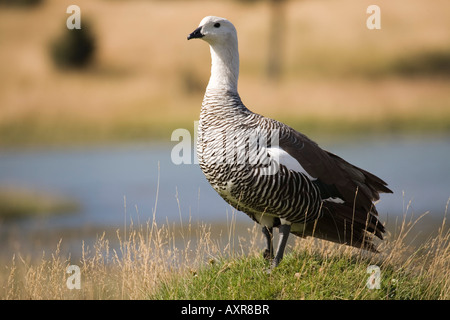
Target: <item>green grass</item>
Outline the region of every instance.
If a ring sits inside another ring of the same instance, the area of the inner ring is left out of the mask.
[[[345,255],[341,256],[327,257],[317,252],[297,251],[287,255],[279,267],[268,274],[268,263],[258,256],[246,257],[224,260],[190,273],[181,278],[177,278],[162,286],[158,292],[150,297],[158,299],[211,299],[288,300],[311,299],[315,300],[332,299],[342,300],[353,299],[439,299],[443,289],[441,284],[430,284],[425,277],[412,274],[398,266],[382,266],[380,289],[369,289],[366,285],[369,275],[366,268],[373,263],[366,259],[361,259]]]
[[[281,117],[277,119],[304,133],[312,136],[321,134],[341,137],[352,136],[364,136],[394,134],[448,134],[450,131],[450,116],[444,115],[428,115],[394,116],[385,118],[375,119],[350,119],[342,118],[328,119],[313,117],[306,117],[298,119],[295,118]]]
[[[0,188],[0,219],[5,220],[24,219],[24,218],[64,213],[77,211],[79,209],[79,205],[75,200],[59,195],[30,190],[6,188]]]
[[[303,239],[296,238],[295,242],[278,267],[268,272],[270,265],[268,261],[264,260],[260,250],[253,246],[248,254],[225,256],[210,259],[196,268],[161,281],[159,287],[148,298],[159,299],[213,300],[217,299],[272,300],[398,300],[450,299],[450,231],[447,226],[445,215],[441,225],[414,246],[411,237],[416,238],[418,229],[422,229],[421,222],[426,213],[413,221],[407,221],[405,215],[403,221],[395,227],[391,226],[385,239],[378,248],[380,253],[374,254],[349,247],[311,238]],[[380,273],[379,289],[369,288],[370,266],[379,268]]]
[[[43,123],[29,119],[7,124],[0,124],[0,148],[23,146],[40,146],[44,145],[62,146],[82,144],[109,143],[152,140],[168,142],[172,132],[178,128],[186,128],[192,132],[194,118],[185,121],[176,120],[170,121],[155,119],[126,120],[118,122],[111,126],[99,126],[94,123],[70,121],[63,124],[55,124]],[[314,136],[319,135],[341,136],[339,137],[384,134],[447,134],[450,130],[450,115],[433,115],[395,116],[377,119],[355,119],[337,118],[333,119],[308,116],[301,118],[289,117],[282,115],[275,118],[308,135]]]

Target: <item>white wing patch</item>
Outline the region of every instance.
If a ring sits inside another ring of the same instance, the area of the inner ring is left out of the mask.
[[[281,148],[279,147],[270,147],[272,148],[267,148],[267,151],[272,158],[280,164],[283,165],[290,170],[302,173],[307,176],[311,181],[316,180],[316,179],[306,172],[306,170],[302,167],[300,163],[288,153]]]
[[[345,201],[338,197],[329,197],[329,198],[322,200],[324,201],[335,202],[333,203],[343,204]]]

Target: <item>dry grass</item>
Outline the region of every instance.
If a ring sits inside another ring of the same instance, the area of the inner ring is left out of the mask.
[[[48,53],[49,43],[62,32],[65,25],[67,2],[49,0],[31,10],[4,7],[0,13],[0,131],[2,144],[37,143],[41,141],[96,140],[107,138],[168,137],[173,129],[182,126],[189,128],[198,115],[203,92],[209,76],[209,51],[205,43],[186,41],[186,36],[205,15],[214,14],[227,17],[239,27],[241,62],[240,92],[245,103],[254,111],[272,117],[291,119],[291,123],[330,121],[343,123],[342,128],[358,122],[388,130],[382,124],[390,119],[403,130],[400,119],[413,120],[408,129],[414,128],[422,118],[428,129],[448,130],[450,114],[449,78],[407,77],[391,74],[390,65],[421,52],[448,51],[448,40],[450,35],[449,2],[444,0],[435,1],[430,8],[428,1],[378,1],[382,10],[382,30],[370,31],[365,27],[366,9],[370,2],[291,1],[287,4],[283,63],[284,73],[278,85],[268,81],[264,75],[268,44],[267,39],[270,16],[269,6],[263,1],[249,6],[238,1],[144,1],[79,1],[83,19],[89,20],[98,38],[98,50],[95,64],[85,71],[61,72],[53,66]]]
[[[418,247],[411,247],[406,237],[416,232],[415,227],[418,220],[410,221],[404,217],[403,221],[379,247],[382,253],[377,255],[367,254],[356,249],[310,238],[301,240],[296,239],[284,261],[272,276],[264,275],[268,265],[261,258],[262,238],[259,227],[255,224],[236,238],[234,233],[236,227],[232,220],[221,238],[217,238],[218,231],[204,224],[193,225],[189,223],[183,228],[167,225],[157,225],[155,221],[136,227],[132,225],[117,231],[118,246],[101,234],[92,246],[82,245],[80,259],[64,258],[60,251],[58,243],[55,251],[50,254],[43,253],[41,259],[24,258],[18,253],[0,271],[0,296],[4,299],[222,299],[238,298],[243,299],[298,299],[302,298],[311,299],[450,299],[450,234],[445,218],[436,233]],[[370,265],[380,266],[383,278],[381,291],[370,291],[365,287],[366,269]],[[81,272],[81,289],[69,290],[66,284],[69,275],[65,272],[71,264],[79,265]],[[201,287],[203,282],[217,284],[221,281],[243,281],[242,285],[217,288]],[[254,280],[258,276],[258,286],[264,286],[256,290]]]
[[[129,227],[118,231],[115,239],[107,239],[104,233],[98,237],[94,244],[90,247],[82,243],[81,258],[75,261],[69,256],[64,258],[60,251],[61,240],[56,246],[56,250],[49,254],[43,253],[41,259],[24,258],[17,253],[2,271],[0,277],[2,285],[0,290],[2,298],[11,299],[146,299],[153,295],[160,285],[168,282],[175,277],[183,276],[203,265],[210,259],[216,259],[223,255],[231,254],[233,244],[221,246],[221,240],[211,235],[211,226],[202,225],[190,226],[184,229],[166,225],[158,226],[154,220],[138,228]],[[78,265],[81,270],[81,290],[69,290],[65,284],[69,276],[66,272],[68,266],[73,264]]]

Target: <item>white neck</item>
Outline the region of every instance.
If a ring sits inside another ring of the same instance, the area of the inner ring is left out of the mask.
[[[210,44],[211,58],[212,65],[211,66],[211,74],[207,89],[208,90],[225,90],[237,93],[237,87],[239,72],[239,56],[237,39],[228,39],[232,41]]]

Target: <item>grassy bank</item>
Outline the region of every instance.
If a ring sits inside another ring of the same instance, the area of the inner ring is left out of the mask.
[[[335,299],[339,300],[368,299],[390,300],[395,299],[450,299],[450,291],[448,287],[450,279],[449,260],[449,235],[440,234],[414,251],[402,242],[401,236],[395,240],[391,239],[384,243],[381,255],[368,255],[349,248],[311,239],[297,242],[293,251],[287,255],[279,267],[268,274],[269,264],[258,254],[217,260],[210,260],[208,264],[181,277],[175,277],[161,286],[150,298],[163,299],[221,299],[278,300],[282,299],[297,300],[312,300]],[[374,288],[374,280],[369,278],[374,267],[379,269],[379,288]]]
[[[28,218],[32,217],[35,218],[41,216],[46,216],[54,214],[59,214],[71,212],[76,212],[80,206],[76,200],[68,198],[68,197],[39,190],[34,190],[15,188],[0,187],[0,222]]]
[[[442,285],[434,283],[430,284],[426,278],[421,275],[413,275],[392,266],[386,265],[382,266],[380,289],[368,289],[366,284],[370,275],[366,269],[375,262],[346,254],[337,254],[327,255],[317,251],[300,250],[286,256],[283,264],[269,275],[267,273],[268,264],[259,257],[245,257],[222,261],[185,277],[178,278],[166,284],[154,295],[149,297],[160,299],[185,299],[190,300],[202,299],[285,300],[312,300],[335,299],[341,300],[354,299],[436,299],[448,297]]]
[[[370,254],[348,247],[312,239],[295,239],[280,267],[267,274],[268,264],[261,256],[262,240],[259,226],[254,225],[243,232],[244,236],[234,237],[235,227],[231,223],[220,240],[217,236],[218,231],[202,224],[179,227],[154,223],[118,230],[115,241],[100,233],[92,246],[83,242],[80,259],[65,257],[60,252],[60,242],[53,252],[45,254],[38,260],[16,254],[0,272],[0,298],[9,299],[330,299],[450,299],[450,234],[444,220],[436,232],[417,247],[412,247],[406,236],[415,234],[415,222],[405,221],[380,244],[380,254]],[[65,272],[69,265],[77,265],[80,269],[81,288],[71,290],[66,286],[70,275]],[[368,289],[368,266],[380,267],[380,289]]]

